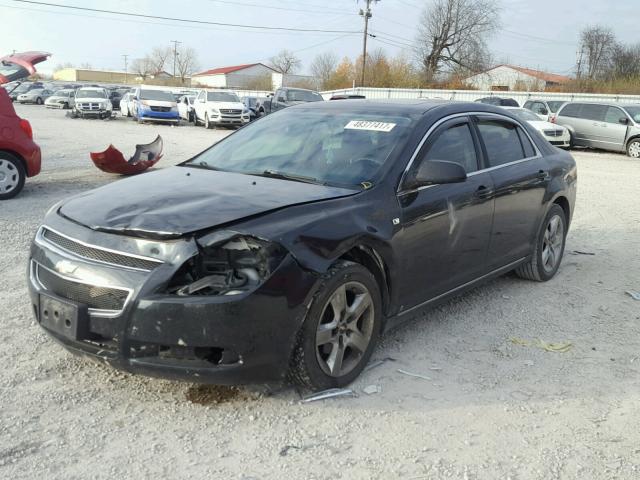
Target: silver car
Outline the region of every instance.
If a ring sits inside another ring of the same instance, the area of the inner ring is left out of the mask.
[[[55,93],[45,100],[45,106],[48,108],[56,108],[65,109],[74,107],[74,102],[75,90],[71,89],[62,89],[55,91]]]
[[[580,102],[574,102],[563,105],[554,119],[556,123],[567,128],[571,135],[571,146],[582,146],[618,152],[625,152],[631,157],[640,159],[640,105],[628,105]]]
[[[46,99],[50,97],[54,93],[47,89],[33,89],[23,94],[17,95],[17,101],[20,103],[36,103],[34,104],[42,105]]]

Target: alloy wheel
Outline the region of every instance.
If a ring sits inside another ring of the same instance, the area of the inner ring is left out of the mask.
[[[564,239],[564,225],[562,219],[557,215],[553,215],[550,219],[546,227],[543,239],[542,252],[542,264],[546,272],[550,272],[554,270],[561,258]]]
[[[629,156],[633,158],[640,158],[640,141],[633,141],[633,142],[629,144],[628,151]]]
[[[316,356],[319,364],[324,373],[333,377],[340,377],[347,374],[357,367],[368,348],[372,338],[375,316],[373,299],[370,292],[362,283],[353,281],[344,284],[337,288],[327,301],[323,309],[316,333]]]
[[[18,170],[13,163],[5,159],[0,158],[0,193],[5,194],[11,192],[19,185],[20,181],[20,175]]]

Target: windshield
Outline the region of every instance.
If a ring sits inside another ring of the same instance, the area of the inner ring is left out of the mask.
[[[71,91],[69,90],[58,90],[54,92],[54,96],[62,97],[66,97],[70,96]]]
[[[634,122],[639,123],[640,123],[640,106],[626,106],[628,107],[624,107],[624,109],[632,118]]]
[[[274,172],[313,179],[319,183],[354,186],[373,181],[395,147],[404,142],[412,127],[413,121],[412,117],[380,113],[327,112],[302,110],[282,110],[240,130],[188,162],[187,165],[251,174],[260,174]]]
[[[535,114],[529,110],[523,109],[509,109],[511,113],[512,113],[517,117],[522,120],[529,121],[540,121],[540,118]]]
[[[38,88],[37,89],[33,89],[27,92],[29,95],[33,95],[36,96],[41,94],[44,90],[45,89]]]
[[[168,91],[156,90],[141,90],[139,97],[142,100],[149,100],[162,101],[175,102],[175,100],[172,93]]]
[[[99,89],[78,89],[75,96],[77,98],[107,98],[105,90]]]
[[[240,102],[239,98],[234,93],[226,92],[207,92],[207,101],[220,102]]]
[[[309,91],[303,90],[287,90],[287,101],[296,101],[309,102],[322,101],[323,97],[317,93]]]

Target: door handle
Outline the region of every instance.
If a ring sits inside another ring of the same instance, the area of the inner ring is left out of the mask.
[[[477,189],[474,195],[478,198],[485,198],[489,197],[492,193],[492,191],[487,187],[483,185],[480,185]]]
[[[544,180],[548,180],[550,177],[550,175],[548,171],[540,170],[537,175],[539,179]]]

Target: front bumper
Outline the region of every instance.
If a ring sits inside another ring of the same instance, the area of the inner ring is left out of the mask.
[[[36,317],[41,325],[40,298],[42,294],[65,301],[78,295],[76,285],[89,286],[84,290],[100,293],[105,286],[126,291],[126,298],[120,311],[91,308],[87,311],[85,332],[81,336],[67,335],[42,327],[54,338],[72,352],[100,359],[121,370],[153,376],[206,383],[225,384],[253,383],[282,380],[286,374],[292,349],[316,281],[315,275],[302,269],[289,254],[270,277],[256,291],[230,296],[176,296],[162,293],[162,288],[184,261],[198,251],[194,239],[159,242],[97,232],[83,228],[51,213],[46,223],[48,230],[61,232],[86,246],[97,245],[116,250],[125,255],[141,255],[151,251],[161,252],[153,257],[161,263],[151,270],[141,270],[100,262],[77,254],[45,237],[41,228],[32,244],[29,268],[29,287],[31,300]],[[51,278],[59,278],[73,286],[65,294]]]
[[[98,109],[88,110],[76,108],[76,114],[82,118],[104,118],[109,117],[113,114],[111,110],[103,109]]]
[[[219,125],[244,125],[250,122],[250,118],[249,114],[241,115],[211,114],[209,120],[212,124]]]
[[[179,115],[177,111],[162,112],[150,110],[145,110],[139,109],[138,114],[139,118],[143,120],[161,121],[172,122],[178,122],[180,119]]]
[[[570,135],[567,130],[567,132],[560,136],[549,136],[543,133],[543,135],[548,142],[553,145],[559,147],[564,148],[568,148],[570,145]]]

